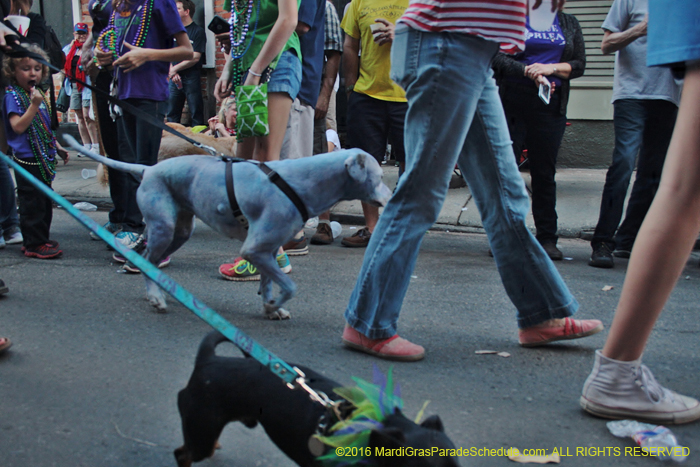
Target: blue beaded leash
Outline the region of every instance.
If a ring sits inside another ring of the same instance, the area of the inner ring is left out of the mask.
[[[250,355],[284,381],[290,389],[300,387],[310,394],[311,399],[318,402],[327,407],[333,402],[324,394],[316,392],[308,386],[304,373],[296,367],[292,367],[284,361],[266,349],[252,338],[230,323],[219,314],[195,297],[165,273],[132,250],[127,248],[120,242],[116,240],[115,236],[76,208],[69,202],[36,178],[8,156],[0,151],[0,156],[15,172],[23,177],[35,187],[68,212],[73,217],[137,267],[167,293],[212,327],[220,332],[239,348]]]

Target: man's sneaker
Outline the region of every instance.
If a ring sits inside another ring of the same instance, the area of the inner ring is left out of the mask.
[[[569,317],[563,319],[563,323],[556,326],[535,326],[524,328],[519,330],[519,342],[522,347],[535,347],[547,344],[556,341],[576,339],[589,336],[598,333],[604,329],[602,322],[598,320],[576,320]]]
[[[341,240],[341,244],[348,247],[354,247],[363,248],[367,246],[371,237],[371,233],[367,227],[359,230],[356,233],[349,237],[345,237]]]
[[[19,227],[16,226],[9,229],[5,230],[3,237],[7,245],[18,244],[23,243],[23,237]]]
[[[139,235],[136,241],[132,245],[132,246],[128,248],[141,255],[145,249],[147,245],[147,241],[143,235]],[[115,262],[122,263],[126,263],[127,259],[119,252],[115,252],[112,257]]]
[[[691,422],[700,419],[700,402],[693,398],[681,395],[662,386],[657,382],[649,369],[641,363],[641,358],[631,362],[618,361],[606,357],[596,350],[594,368],[584,384],[580,404],[584,411],[596,416],[609,419],[634,419],[659,424],[678,424]]]
[[[282,247],[285,253],[290,256],[299,256],[308,255],[309,251],[307,239],[304,234],[301,239],[293,239],[289,241]]]
[[[26,257],[29,257],[41,259],[50,259],[57,258],[62,255],[62,250],[59,249],[57,242],[55,244],[50,242],[36,247],[28,247],[24,248],[23,252]]]
[[[139,274],[142,272],[139,268],[129,261],[124,264],[123,268],[126,272],[134,274]],[[169,256],[164,259],[160,261],[157,267],[160,269],[167,267],[171,261],[171,257]]]
[[[331,227],[329,222],[322,221],[318,224],[316,232],[311,238],[310,243],[316,245],[327,245],[333,243],[334,239]]]
[[[118,223],[113,223],[109,221],[102,226],[108,231],[114,235],[116,235],[122,231],[122,224]],[[95,232],[90,231],[89,235],[92,240],[102,240]]]
[[[260,275],[253,264],[241,257],[235,259],[233,263],[228,263],[222,264],[219,268],[219,272],[222,277],[228,280],[235,281],[256,281],[260,280]],[[283,252],[283,253],[277,256],[276,258],[278,265],[283,272],[288,274],[292,269],[292,267],[287,254]]]
[[[591,266],[599,268],[614,268],[614,262],[611,249],[604,243],[595,246],[592,253],[591,257],[588,263]]]
[[[549,257],[553,261],[559,261],[563,260],[563,254],[557,247],[556,242],[548,242],[541,245]]]
[[[136,232],[126,231],[123,230],[116,234],[116,240],[118,241],[128,248],[133,249],[136,244],[142,236]]]
[[[627,249],[628,248],[616,248],[612,253],[614,257],[625,258],[630,258],[631,254],[631,248]]]

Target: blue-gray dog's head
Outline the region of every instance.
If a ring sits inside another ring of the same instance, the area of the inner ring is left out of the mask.
[[[358,151],[358,153],[350,156],[345,160],[345,164],[346,170],[351,179],[355,181],[360,192],[358,198],[363,200],[369,204],[376,206],[385,206],[392,194],[391,190],[382,182],[383,172],[380,166],[374,158],[365,152]]]

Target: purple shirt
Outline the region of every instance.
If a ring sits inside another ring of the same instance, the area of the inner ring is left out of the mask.
[[[538,63],[544,64],[559,63],[565,46],[565,37],[561,29],[557,15],[552,26],[546,31],[536,31],[530,28],[528,16],[526,24],[527,29],[526,38],[526,46],[525,51],[513,57],[518,61],[527,65]],[[552,75],[545,77],[551,82],[555,83],[558,90],[561,86],[561,79]],[[515,81],[523,83],[532,84],[533,81],[526,77],[509,79],[509,81]]]
[[[11,148],[15,157],[21,159],[29,159],[34,160],[35,158],[31,148],[28,135],[29,129],[20,134],[15,133],[10,123],[10,118],[11,114],[23,115],[25,111],[21,109],[17,102],[14,94],[8,90],[5,95],[4,100],[4,119],[5,131],[9,147]],[[48,110],[44,101],[39,108],[39,113],[33,118],[37,119],[40,112],[45,122],[50,122],[50,118]],[[48,158],[51,162],[55,159],[56,151],[55,144],[53,150],[48,154],[43,155]],[[55,141],[55,136],[52,131],[52,136]]]
[[[174,0],[143,0],[137,2],[129,8],[125,8],[122,12],[114,12],[114,18],[116,33],[116,46],[120,56],[127,53],[129,49],[122,45],[124,38],[128,44],[134,45],[140,26],[146,3],[152,1],[153,5],[150,21],[147,26],[148,30],[142,48],[159,49],[167,49],[172,48],[174,35],[181,32],[186,32],[181,20]],[[167,78],[170,64],[164,61],[151,61],[128,73],[118,72],[119,98],[124,99],[132,98],[159,101],[166,101],[169,95]]]

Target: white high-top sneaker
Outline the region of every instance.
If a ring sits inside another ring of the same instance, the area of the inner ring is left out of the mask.
[[[684,396],[665,388],[658,383],[649,369],[638,360],[630,362],[619,361],[607,358],[599,350],[596,351],[594,367],[584,385],[580,403],[584,410],[596,416],[612,419],[623,419],[630,418],[654,423],[675,424],[687,423],[700,418],[700,402],[690,397]]]
[[[100,147],[99,143],[93,143],[92,146],[92,152],[97,154],[101,154],[100,151]]]

